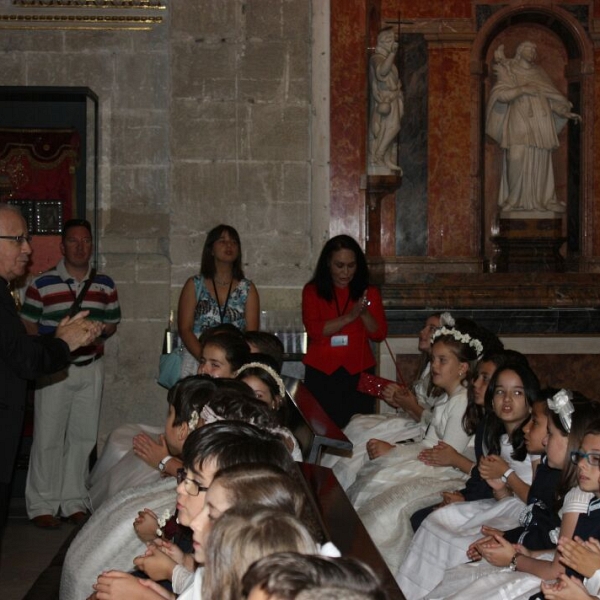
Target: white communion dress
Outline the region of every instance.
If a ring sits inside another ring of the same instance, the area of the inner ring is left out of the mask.
[[[396,573],[403,560],[413,534],[409,518],[415,511],[441,501],[440,491],[459,488],[467,476],[450,467],[439,467],[427,466],[417,458],[421,450],[435,446],[441,439],[461,453],[465,453],[472,437],[466,434],[462,426],[462,419],[467,406],[467,390],[460,385],[445,401],[435,405],[431,422],[421,442],[398,445],[385,455],[364,464],[360,470],[354,483],[348,490],[348,495],[370,535],[392,572]],[[475,456],[472,446],[466,454]]]
[[[454,503],[434,511],[423,522],[413,538],[406,557],[397,574],[397,582],[408,600],[416,600],[426,595],[442,580],[447,569],[469,561],[466,552],[470,544],[482,537],[481,526],[487,525],[503,531],[519,526],[519,517],[526,504],[517,497],[513,496],[498,501],[491,499]],[[530,486],[533,474],[531,461],[540,458],[536,455],[531,458],[528,454],[524,461],[517,461],[511,457],[513,448],[506,434],[501,437],[501,456],[515,472],[520,479]]]
[[[350,457],[324,453],[321,461],[321,465],[332,469],[341,486],[345,489],[349,488],[355,480],[359,469],[369,460],[366,448],[366,443],[373,438],[382,440],[394,444],[398,442],[412,439],[421,440],[431,419],[433,406],[438,402],[444,402],[447,398],[446,394],[439,396],[427,396],[430,378],[430,365],[429,363],[413,387],[418,404],[425,409],[418,423],[405,412],[401,410],[391,414],[361,415],[355,415],[344,429],[344,433],[354,446]]]

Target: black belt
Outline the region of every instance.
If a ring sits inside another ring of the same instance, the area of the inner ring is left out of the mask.
[[[81,367],[87,366],[91,364],[95,361],[103,357],[99,354],[90,359],[79,362],[75,362],[71,363],[72,366]]]

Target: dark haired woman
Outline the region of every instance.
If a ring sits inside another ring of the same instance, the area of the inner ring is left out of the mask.
[[[233,324],[242,331],[253,331],[259,328],[259,297],[256,288],[252,282],[245,278],[242,266],[242,252],[239,234],[233,227],[221,224],[212,229],[208,234],[203,248],[200,273],[187,280],[180,295],[178,309],[178,330],[185,348],[197,362],[201,358],[201,347],[198,337],[204,330],[225,323]],[[181,372],[195,372],[197,364]],[[184,357],[184,365],[188,357]]]
[[[369,345],[370,341],[378,342],[386,338],[387,326],[380,294],[376,287],[369,285],[369,273],[364,254],[356,241],[347,235],[339,235],[329,240],[322,249],[313,277],[303,290],[302,303],[303,321],[308,334],[308,349],[304,361],[306,367],[305,384],[338,427],[344,427],[355,413],[365,414],[374,412],[374,399],[357,391],[358,380],[362,371],[373,372],[376,362]]]

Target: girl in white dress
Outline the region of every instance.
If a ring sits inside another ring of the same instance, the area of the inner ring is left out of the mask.
[[[528,538],[524,536],[524,544],[512,544],[505,540],[500,531],[475,542],[474,547],[484,560],[480,563],[472,563],[446,572],[443,582],[427,598],[440,598],[501,600],[506,598],[526,600],[539,589],[541,581],[554,579],[565,570],[557,555],[553,550],[533,551],[526,548]],[[577,486],[577,467],[571,460],[571,452],[579,447],[584,434],[598,413],[600,406],[576,393],[561,391],[548,400],[547,433],[544,440],[549,467],[563,469],[557,492],[557,506],[562,505],[560,535],[572,538],[580,513],[586,513],[592,494]],[[558,539],[558,530],[550,538]]]
[[[539,395],[539,381],[527,364],[508,364],[498,368],[493,376],[485,396],[487,415],[485,421],[484,446],[487,450],[487,456],[481,456],[478,467],[481,476],[494,489],[494,498],[450,504],[430,514],[419,527],[411,544],[408,554],[397,575],[399,585],[409,600],[421,598],[434,588],[442,579],[446,569],[468,561],[467,550],[470,544],[479,538],[482,524],[504,529],[517,527],[519,516],[525,505],[535,466],[542,450],[542,440],[546,432],[545,411],[542,405],[541,421],[536,429],[537,437],[529,426],[527,433],[528,444],[526,448],[523,426],[529,421],[532,403]],[[533,467],[528,451],[533,453]]]
[[[443,327],[437,330],[432,339],[432,352],[431,375],[433,383],[447,393],[446,400],[435,405],[431,422],[426,431],[422,442],[394,446],[378,440],[370,440],[367,445],[371,460],[360,469],[355,482],[348,490],[349,497],[379,550],[393,572],[397,570],[412,536],[412,530],[409,519],[412,513],[439,500],[439,493],[450,485],[449,480],[457,484],[465,478],[452,468],[427,465],[422,452],[432,448],[442,441],[448,444],[461,453],[465,451],[472,436],[463,429],[463,419],[468,406],[467,389],[478,358],[483,354],[483,345],[477,337],[477,328],[472,324],[471,330],[467,332],[466,323],[461,329]]]
[[[369,460],[366,444],[370,439],[376,438],[392,444],[396,442],[412,438],[421,438],[431,419],[431,411],[436,401],[440,400],[444,394],[439,388],[433,388],[430,377],[430,365],[431,337],[440,326],[454,326],[454,320],[448,312],[431,314],[427,319],[423,328],[419,334],[418,348],[422,355],[420,377],[414,382],[412,391],[406,387],[396,384],[390,384],[383,391],[383,400],[392,407],[398,409],[395,414],[355,415],[344,429],[344,433],[353,445],[352,456],[348,457],[327,453],[321,458],[321,465],[332,468],[341,486],[346,489],[353,483],[361,466]]]

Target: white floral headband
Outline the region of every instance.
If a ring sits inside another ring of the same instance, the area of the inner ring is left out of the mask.
[[[561,422],[567,433],[571,431],[572,419],[571,415],[574,413],[574,407],[571,401],[573,397],[571,391],[564,389],[559,390],[553,397],[547,400],[548,407],[559,416]]]
[[[251,362],[242,366],[235,374],[236,379],[246,370],[252,368],[259,368],[263,370],[269,374],[273,378],[277,385],[280,397],[283,398],[285,397],[286,389],[283,381],[277,372],[269,366],[263,363],[257,362]]]
[[[203,420],[205,424],[209,424],[215,422],[224,420],[224,418],[217,415],[209,405],[205,404],[201,411],[200,416]]]
[[[452,313],[445,311],[447,312],[443,312],[440,316],[440,326],[454,327],[455,323],[455,321],[451,314]]]
[[[458,342],[466,344],[475,350],[478,360],[483,352],[483,345],[478,339],[472,338],[469,334],[460,332],[459,330],[452,328],[448,328],[444,326],[437,329],[432,335],[431,342],[433,345],[437,338],[443,335],[448,335],[452,337]]]

